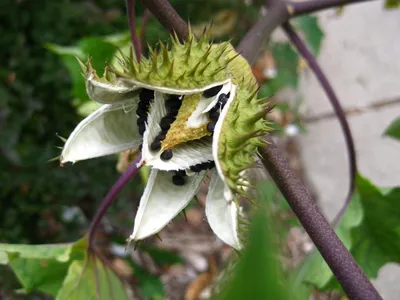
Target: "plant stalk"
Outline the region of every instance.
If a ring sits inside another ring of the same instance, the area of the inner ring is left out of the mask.
[[[136,159],[128,168],[118,179],[114,184],[102,201],[92,221],[88,234],[88,243],[91,248],[94,244],[95,234],[97,231],[101,221],[105,214],[109,208],[114,202],[121,191],[126,185],[132,177],[136,175],[141,166],[137,166],[141,159],[140,153]]]

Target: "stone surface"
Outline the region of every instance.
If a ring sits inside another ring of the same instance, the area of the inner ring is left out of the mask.
[[[328,10],[318,14],[320,23],[325,34],[320,54],[318,60],[323,70],[327,76],[342,103],[344,108],[363,108],[377,102],[389,100],[400,95],[400,59],[400,39],[398,35],[400,27],[400,10],[384,11],[382,1],[373,1],[371,2],[347,6],[341,16],[337,16],[334,10]],[[331,111],[331,106],[312,72],[308,70],[303,75],[300,82],[304,102],[307,102],[307,115],[312,116]]]
[[[378,107],[375,105],[400,98],[400,41],[398,34],[400,27],[400,10],[384,11],[382,0],[346,7],[342,16],[336,17],[333,10],[326,11],[318,15],[326,36],[318,60],[331,83],[346,111],[359,111],[348,114],[348,119],[354,137],[360,173],[370,179],[379,186],[391,186],[400,184],[400,143],[381,135],[395,117],[400,115],[400,102]],[[305,104],[305,116],[316,119],[306,124],[308,133],[299,137],[302,160],[308,182],[315,193],[325,215],[331,220],[342,207],[348,187],[348,161],[342,132],[336,119],[325,115],[332,112],[331,105],[312,73],[308,70],[302,74],[299,91]],[[400,299],[400,266],[395,264],[388,264],[380,270],[378,279],[373,282],[385,300]]]
[[[307,134],[299,138],[302,159],[306,175],[312,188],[318,196],[318,200],[325,215],[331,220],[341,208],[347,193],[349,178],[348,161],[344,138],[338,122],[334,117],[307,124]],[[354,138],[358,162],[359,172],[379,186],[390,186],[399,185],[400,163],[400,143],[390,138],[381,135],[394,118],[400,114],[400,105],[380,108],[348,117],[348,121]]]

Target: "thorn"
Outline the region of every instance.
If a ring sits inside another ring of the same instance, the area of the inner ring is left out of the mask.
[[[254,90],[254,93],[253,91],[247,99],[247,102],[250,103],[253,98],[257,95],[261,87],[262,86],[258,87]]]
[[[214,45],[210,44],[204,55],[200,58],[200,61],[202,61],[206,62],[208,57],[211,52],[212,46]]]
[[[230,40],[226,42],[222,45],[219,47],[222,47],[220,54],[217,56],[216,60],[218,60],[222,57],[223,53],[227,50],[230,44],[231,40]]]
[[[193,76],[201,63],[201,61],[199,61],[192,70],[191,70],[186,74],[189,76]]]
[[[182,210],[186,223],[187,222],[188,222],[185,209]]]
[[[207,63],[203,68],[198,71],[199,74],[202,75],[203,75],[204,72],[211,63],[211,61]]]
[[[152,66],[151,71],[157,73],[158,71],[158,67],[157,60],[158,54],[155,50],[152,56],[151,55],[151,59],[152,63],[151,61]]]
[[[228,64],[238,57],[239,56],[242,54],[238,53],[236,55],[229,59],[227,59],[229,60],[225,63]]]
[[[193,40],[193,36],[191,37],[190,38],[186,44],[188,48],[187,49],[185,53],[186,57],[185,61],[186,63],[188,62],[191,55],[191,52]]]
[[[225,69],[226,67],[227,66],[223,66],[219,68],[212,73],[211,72],[210,76],[214,76],[220,72],[221,71]]]
[[[181,80],[185,77],[186,73],[186,71],[185,71],[175,80],[177,81]]]
[[[78,56],[75,56],[75,57],[77,60],[82,70],[85,75],[86,76],[88,69],[88,67],[82,62]]]
[[[170,65],[169,71],[168,72],[166,76],[166,78],[170,77],[171,79],[173,75],[174,63],[174,61],[172,61]]]
[[[180,41],[177,35],[176,31],[173,31],[172,35],[171,33],[171,40],[173,44],[173,45],[175,48],[179,46],[180,45],[181,45]]]
[[[117,49],[120,54],[122,58],[125,62],[130,60],[130,58],[124,54],[120,48],[118,46]]]
[[[61,146],[55,146],[55,148],[62,150],[65,148]]]
[[[117,70],[113,67],[110,65],[108,65],[109,71],[120,77],[124,77],[126,78],[128,77],[127,74],[121,72]]]
[[[163,42],[160,42],[161,46],[161,50],[163,54],[163,61],[162,66],[164,67],[168,67],[170,63],[168,52],[168,47],[167,45],[162,43]]]
[[[159,234],[158,233],[154,235],[157,237],[162,243],[162,240]]]
[[[129,49],[129,56],[131,63],[132,64],[135,59],[134,54],[133,47],[132,45]]]
[[[244,143],[240,146],[235,148],[230,149],[233,153],[237,153],[241,151],[247,147],[248,145]]]
[[[57,133],[56,132],[56,136],[61,139],[64,143],[67,142],[67,139],[61,136]]]
[[[61,156],[61,155],[58,156],[51,159],[47,160],[47,163],[52,162],[59,160],[60,160]],[[60,164],[61,166],[61,163]]]

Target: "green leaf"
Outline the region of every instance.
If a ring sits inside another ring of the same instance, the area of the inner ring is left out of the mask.
[[[107,61],[111,61],[116,51],[117,47],[127,43],[126,35],[115,35],[113,36],[107,36],[102,38],[94,37],[90,37],[84,38],[78,41],[78,46],[63,46],[52,44],[46,44],[45,47],[54,53],[59,55],[61,58],[63,63],[69,72],[72,80],[73,85],[72,92],[74,97],[78,100],[77,105],[84,103],[89,100],[86,91],[85,80],[82,74],[81,68],[76,58],[77,57],[83,61],[90,57],[92,65],[98,74],[103,74],[105,66]]]
[[[299,58],[298,54],[294,51],[289,43],[274,43],[271,47],[271,51],[274,58],[277,70],[277,76],[266,83],[262,85],[259,93],[260,97],[269,97],[274,95],[281,89],[288,86],[289,87],[296,88],[298,83],[298,62]]]
[[[16,256],[23,258],[38,259],[53,259],[61,262],[65,262],[69,260],[72,249],[74,244],[70,243],[71,244],[55,245],[30,245],[8,244],[0,244],[0,252],[2,254],[0,262],[3,264],[8,264],[8,254],[14,254],[14,258]]]
[[[141,296],[147,299],[158,300],[165,299],[164,285],[161,281],[159,277],[152,274],[148,272],[143,268],[136,264],[129,258],[128,261],[135,271],[135,275],[138,279],[140,291]]]
[[[9,264],[13,270],[24,289],[27,293],[37,290],[56,296],[61,287],[68,270],[69,262],[62,263],[53,259],[33,259],[11,258]]]
[[[29,292],[38,290],[55,296],[60,288],[67,273],[68,267],[72,259],[82,259],[84,255],[84,250],[87,242],[83,239],[78,242],[60,245],[24,245],[0,244],[0,257],[7,258],[2,262],[8,263],[11,268],[21,283],[25,291]]]
[[[129,299],[126,293],[124,286],[112,270],[107,267],[98,259],[94,256],[89,255],[86,260],[76,260],[69,266],[68,273],[60,290],[57,295],[56,300],[77,299],[94,299],[111,300],[116,299],[120,300]]]
[[[318,24],[318,18],[314,16],[310,16],[306,15],[308,16],[303,16],[299,17],[294,20],[295,27],[299,29],[303,34],[306,42],[311,49],[314,55],[318,55],[321,47],[321,43],[324,37],[324,34],[320,28]]]
[[[259,201],[261,207],[257,209],[256,213],[251,219],[250,230],[247,242],[242,254],[241,254],[231,280],[222,290],[217,299],[227,299],[231,300],[240,299],[272,299],[276,300],[285,299],[293,299],[293,297],[288,297],[288,291],[285,285],[285,280],[281,268],[281,263],[278,258],[276,246],[276,238],[273,233],[267,211],[267,207],[269,207],[262,190],[260,191],[260,200],[266,201]]]
[[[82,49],[78,47],[73,47],[67,46],[65,47],[53,44],[47,44],[45,47],[54,53],[59,55],[64,65],[68,71],[70,75],[72,82],[72,93],[74,97],[78,99],[80,103],[87,101],[89,99],[86,92],[85,80],[80,66],[77,60],[77,57],[82,60],[86,60],[86,56]]]
[[[394,9],[399,7],[400,5],[400,0],[386,0],[385,3],[385,8],[390,9]]]
[[[105,66],[106,66],[106,62],[111,60],[116,50],[116,46],[108,42],[103,38],[92,37],[88,37],[83,39],[78,42],[78,44],[82,51],[86,56],[90,57],[91,63],[94,68],[98,74],[103,74]]]
[[[384,135],[400,140],[400,117],[397,117],[389,126],[386,130],[385,129]]]
[[[364,177],[357,176],[357,191],[359,196],[359,200],[353,199],[344,217],[338,233],[346,246],[369,278],[375,278],[383,265],[389,262],[400,262],[400,224],[399,220],[400,212],[400,188],[396,188],[380,190]],[[315,286],[320,289],[339,289],[340,287],[320,255],[315,250],[306,260],[298,273],[299,281],[307,282]],[[361,205],[357,209],[355,205]]]

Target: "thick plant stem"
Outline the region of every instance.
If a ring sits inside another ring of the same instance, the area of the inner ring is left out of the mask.
[[[363,300],[377,300],[381,298],[371,283],[359,267],[354,259],[348,251],[320,212],[304,186],[289,167],[286,161],[282,158],[281,154],[273,143],[269,140],[270,144],[266,147],[260,149],[262,161],[302,224],[331,269],[350,299]],[[187,36],[187,24],[180,18],[177,20],[165,20],[177,14],[166,0],[142,1],[162,24],[166,24],[168,30],[184,33],[179,37],[185,39]],[[271,26],[267,23],[263,23],[262,28],[268,28],[272,31],[273,27],[281,25],[288,20],[283,18],[281,24],[275,20]],[[280,0],[276,0],[271,4],[270,11],[274,10],[274,5],[279,5]],[[246,54],[248,60],[255,59]],[[163,12],[162,8],[167,8],[168,12]],[[247,37],[249,41],[255,41],[251,37]],[[248,51],[247,53],[257,53]],[[251,44],[246,47],[252,47]],[[151,1],[151,5],[147,4]]]
[[[247,59],[250,64],[253,64],[258,55],[259,52],[266,41],[269,37],[273,30],[274,30],[281,24],[288,19],[289,15],[288,11],[283,3],[279,1],[268,10],[267,15],[261,19],[249,30],[236,48],[236,51],[240,53],[243,57]]]
[[[320,84],[330,101],[341,126],[345,139],[348,155],[350,183],[348,193],[346,197],[345,203],[332,222],[335,226],[345,211],[351,199],[354,190],[356,173],[357,169],[356,160],[355,148],[350,128],[343,110],[337,96],[328,80],[311,52],[292,27],[287,21],[282,27],[289,39],[301,55],[307,62],[309,66],[314,73]]]
[[[262,158],[262,162],[269,173],[305,229],[328,265],[350,299],[371,300],[377,300],[381,298],[374,287],[359,267],[354,259],[345,247],[319,210],[303,184],[290,168],[278,149],[271,139],[268,139],[269,145],[259,149]]]
[[[291,16],[298,16],[307,14],[330,8],[337,8],[344,5],[353,4],[362,2],[373,1],[371,0],[313,0],[309,1],[291,2],[286,2],[286,5]]]
[[[132,177],[136,175],[141,166],[137,166],[141,159],[141,154],[136,159],[128,168],[119,178],[114,184],[103,200],[98,209],[91,223],[88,235],[88,241],[89,247],[93,247],[96,232],[99,226],[102,219],[109,208],[116,199],[116,198],[121,191],[126,185]]]
[[[159,21],[170,33],[176,32],[177,36],[184,41],[187,38],[189,33],[187,24],[179,15],[170,4],[167,0],[142,0],[143,5],[145,5],[149,10]]]

